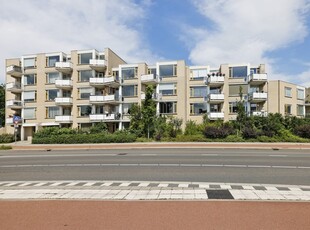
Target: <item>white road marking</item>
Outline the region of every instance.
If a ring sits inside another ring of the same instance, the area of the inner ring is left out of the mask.
[[[269,155],[267,156],[274,157],[287,157],[287,155]]]

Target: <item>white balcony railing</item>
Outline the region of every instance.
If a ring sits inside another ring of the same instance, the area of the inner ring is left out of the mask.
[[[100,96],[90,96],[90,99],[89,99],[91,103],[107,102],[115,102],[119,101],[119,96],[117,95],[108,95],[104,96],[98,95]]]
[[[69,105],[73,103],[72,101],[72,97],[58,97],[56,98],[55,99],[55,103],[58,104],[67,104],[65,105],[69,104]]]
[[[22,74],[22,68],[19,66],[13,65],[11,65],[6,68],[6,73],[16,77],[20,77]]]
[[[141,75],[141,82],[156,82],[157,80],[157,76],[153,74],[148,74],[146,75]]]
[[[252,114],[253,116],[257,116],[266,117],[268,116],[268,112],[262,111],[253,111]]]
[[[21,91],[21,85],[20,83],[10,82],[11,83],[7,83],[6,86],[6,90],[9,91]]]
[[[95,66],[105,66],[105,60],[91,59],[90,58],[89,64]]]
[[[265,92],[252,92],[254,93],[250,93],[249,96],[249,100],[267,100],[267,95],[269,95]]]
[[[210,93],[208,96],[209,101],[224,101],[224,94],[220,94]]]
[[[9,117],[11,118],[6,118],[6,124],[9,124],[10,125],[14,123],[13,121],[13,117]]]
[[[56,68],[63,69],[72,69],[72,63],[70,62],[56,62],[55,65]]]
[[[55,83],[56,87],[63,88],[70,88],[74,85],[73,84],[72,80],[64,80],[59,79],[55,80]]]
[[[6,102],[6,106],[11,108],[22,107],[23,104],[21,100],[16,100],[12,99],[14,100],[7,100]]]
[[[70,115],[58,115],[60,116],[55,116],[55,122],[64,123],[71,123],[73,121],[73,117]]]
[[[90,120],[93,121],[102,121],[111,120],[115,120],[116,117],[115,114],[90,114],[89,117],[90,115]]]
[[[222,112],[209,112],[208,114],[208,118],[211,120],[222,119],[224,119],[224,113]]]
[[[249,77],[249,81],[267,81],[267,74],[265,73],[261,74],[251,74]]]
[[[116,81],[115,77],[111,76],[112,77],[95,78],[91,77],[89,82],[91,83],[89,84],[104,84],[102,85],[106,84],[115,83]]]
[[[225,80],[224,76],[208,76],[206,79],[206,84],[224,84],[224,78]]]

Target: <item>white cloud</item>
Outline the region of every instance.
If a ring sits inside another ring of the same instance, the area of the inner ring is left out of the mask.
[[[275,61],[267,56],[267,52],[286,47],[294,42],[302,42],[308,33],[305,21],[305,16],[309,12],[310,0],[206,0],[191,0],[199,12],[214,23],[211,28],[194,28],[188,32],[188,38],[197,37],[190,53],[190,60],[195,64],[203,65],[208,64],[214,66],[224,63],[250,63],[255,64],[266,63],[269,68],[269,74],[275,69],[273,65]],[[271,73],[270,77],[273,78]]]
[[[112,49],[124,59],[129,62],[137,62],[144,61],[153,62],[157,57],[147,48],[148,46],[143,36],[143,19],[145,16],[145,11],[151,4],[151,0],[142,0],[139,5],[133,0],[90,0],[86,1],[82,0],[48,0],[44,1],[36,0],[29,1],[15,0],[1,1],[0,16],[0,29],[1,33],[0,42],[0,74],[1,72],[0,82],[4,82],[5,71],[4,70],[4,59],[18,57],[27,54],[62,51],[67,52],[78,49],[90,49],[95,48],[102,51],[106,46]]]

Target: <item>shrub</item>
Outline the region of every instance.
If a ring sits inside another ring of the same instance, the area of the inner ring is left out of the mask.
[[[193,135],[202,134],[201,130],[200,129],[199,125],[198,125],[193,121],[191,120],[187,122],[186,125],[184,134],[187,135]]]
[[[107,131],[107,127],[106,123],[102,122],[98,123],[95,123],[95,125],[91,127],[90,128],[89,130],[92,134],[105,132]]]
[[[0,136],[0,143],[9,143],[14,142],[14,135],[12,134],[3,134],[1,135]]]
[[[295,127],[294,132],[297,136],[304,138],[310,138],[310,124],[304,124],[306,125],[302,125]]]
[[[226,124],[223,125],[219,127],[213,126],[206,126],[205,128],[204,135],[208,138],[214,139],[217,138],[226,138],[227,136],[235,133],[235,131],[230,125]]]
[[[12,149],[12,147],[8,145],[1,145],[0,148],[0,150],[7,150]]]
[[[244,142],[245,141],[241,136],[235,135],[229,135],[223,140],[226,142]]]
[[[207,141],[203,134],[198,134],[194,135],[180,135],[175,138],[175,141],[180,142],[205,142]]]
[[[242,131],[242,137],[246,139],[254,138],[258,138],[256,137],[259,136],[259,134],[255,128],[249,127],[244,127]]]

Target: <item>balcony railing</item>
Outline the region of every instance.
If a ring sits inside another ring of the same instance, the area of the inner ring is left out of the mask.
[[[90,116],[90,121],[101,121],[114,120],[116,119],[116,115],[114,114],[92,114],[88,115]]]
[[[58,105],[72,105],[73,101],[72,103],[72,97],[59,97],[55,98],[55,103]]]
[[[56,62],[55,65],[56,70],[60,71],[58,72],[68,73],[72,72],[72,63],[70,62]]]
[[[141,75],[141,82],[147,84],[156,84],[158,81],[158,77],[154,74],[149,74],[145,75]]]
[[[210,93],[208,96],[208,101],[211,102],[223,102],[224,100],[224,94],[216,93]]]
[[[13,119],[13,117],[8,117],[10,118],[6,118],[6,124],[10,125],[14,124]]]
[[[105,60],[91,59],[90,59],[89,63],[91,68],[97,71],[104,71],[106,67],[106,63]]]
[[[97,78],[93,78],[95,77],[90,78],[89,83],[90,81],[90,85],[101,86],[99,85],[105,86],[118,87],[119,85],[119,81],[113,76],[109,77]]]
[[[225,77],[223,76],[208,76],[205,81],[206,84],[215,86],[218,85],[223,85],[224,83]]]
[[[159,96],[159,94],[155,93],[152,94],[152,99],[157,100],[158,100]],[[141,93],[141,100],[145,100],[146,93],[145,95],[145,93]]]
[[[266,116],[268,116],[268,112],[262,111],[254,111],[250,113],[254,116],[268,117]]]
[[[18,93],[22,92],[22,88],[20,83],[10,82],[12,83],[7,83],[6,86],[6,90],[11,92],[14,93]]]
[[[55,116],[55,122],[62,123],[72,123],[73,121],[73,117],[70,115],[57,115],[59,116]]]
[[[58,88],[72,88],[73,86],[72,80],[64,80],[59,79],[55,80],[55,86]]]
[[[21,109],[23,105],[23,102],[20,100],[16,100],[12,99],[14,100],[8,100],[6,101],[6,105],[8,108],[15,109]]]
[[[10,67],[9,65],[6,69],[6,73],[12,76],[17,77],[21,77],[22,75],[22,68],[20,66],[12,65]]]
[[[208,114],[208,118],[211,120],[215,120],[220,119],[220,120],[224,119],[224,113],[222,112],[209,112]]]
[[[249,100],[252,101],[266,101],[267,99],[268,94],[265,92],[252,92],[254,93],[250,93],[249,96]]]
[[[252,84],[261,84],[267,82],[267,74],[265,73],[263,74],[253,74],[249,75],[249,82]]]
[[[102,96],[104,95],[100,95],[98,96],[90,96],[90,103],[119,103],[119,96],[117,95],[110,95]]]

